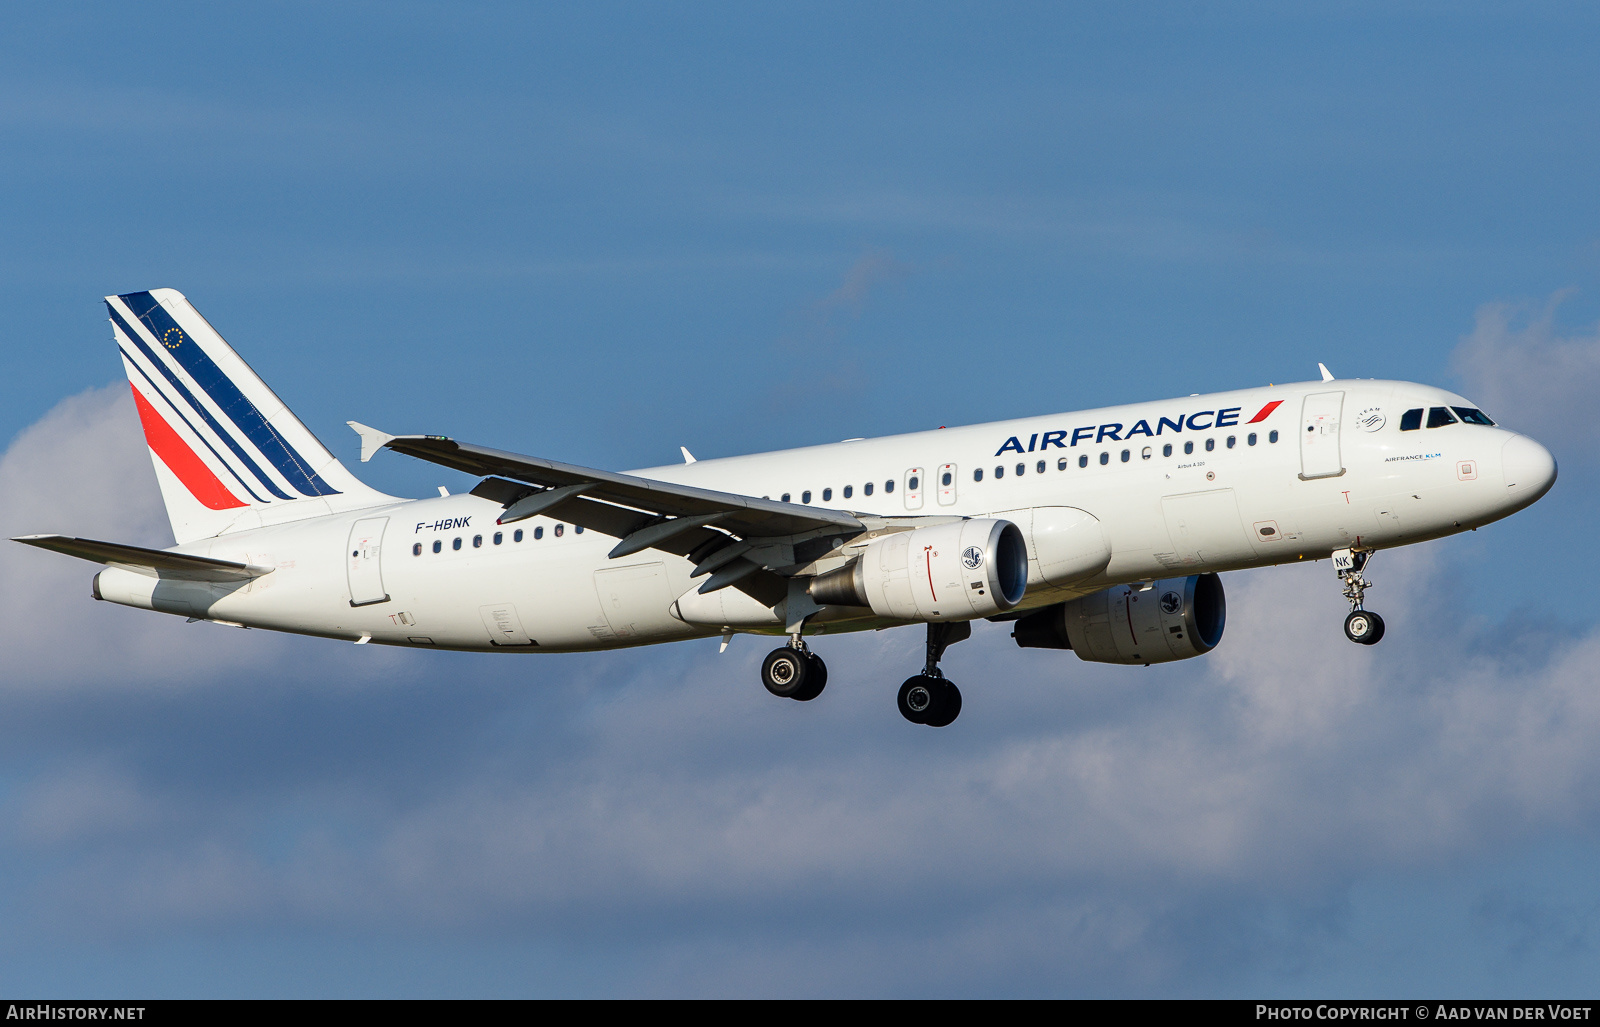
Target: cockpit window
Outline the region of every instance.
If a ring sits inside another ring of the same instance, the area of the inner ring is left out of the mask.
[[[1400,421],[1400,431],[1411,431],[1420,429],[1422,425],[1423,408],[1414,408],[1404,412]]]
[[[1475,408],[1457,407],[1450,408],[1457,414],[1463,423],[1486,426],[1494,426],[1494,422],[1481,411]]]
[[[1457,423],[1456,417],[1445,407],[1434,407],[1429,410],[1427,427],[1431,429]]]

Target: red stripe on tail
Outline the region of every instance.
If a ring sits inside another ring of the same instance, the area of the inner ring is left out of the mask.
[[[220,510],[243,507],[247,505],[234,496],[141,394],[135,386],[132,390],[146,439],[150,448],[201,504],[212,510]]]
[[[1251,419],[1245,423],[1250,424],[1257,423],[1267,418],[1284,401],[1273,401],[1265,406]]]

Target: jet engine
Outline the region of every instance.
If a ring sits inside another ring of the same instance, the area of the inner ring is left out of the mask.
[[[1211,573],[1157,581],[1149,587],[1118,586],[1042,609],[1018,620],[1012,636],[1020,647],[1071,649],[1085,661],[1139,665],[1168,662],[1206,654],[1220,642],[1225,622],[1225,595],[1219,576]]]
[[[1021,601],[1028,582],[1028,552],[1021,530],[1011,521],[974,518],[894,533],[872,541],[852,563],[814,578],[808,592],[821,605],[866,606],[879,616],[914,621],[959,621],[1010,611]]]

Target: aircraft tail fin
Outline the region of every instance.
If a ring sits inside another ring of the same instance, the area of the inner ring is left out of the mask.
[[[168,288],[106,297],[106,302],[174,534],[180,544],[237,530],[387,502],[393,499],[359,481],[335,458],[179,292]]]

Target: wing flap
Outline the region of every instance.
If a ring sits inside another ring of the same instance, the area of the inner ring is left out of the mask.
[[[14,537],[14,541],[89,561],[167,578],[202,581],[238,581],[249,580],[272,572],[275,568],[270,567],[54,534]]]

